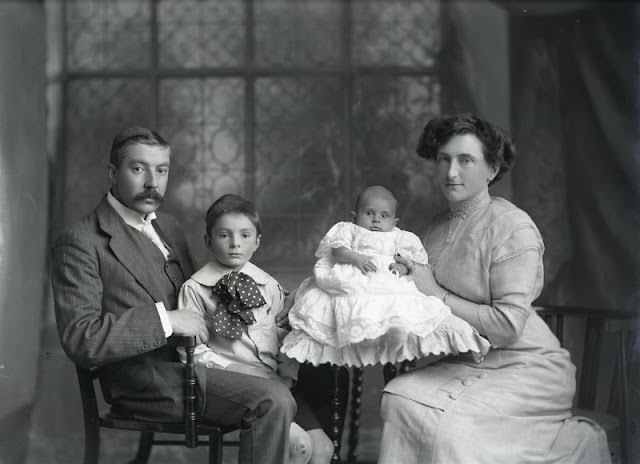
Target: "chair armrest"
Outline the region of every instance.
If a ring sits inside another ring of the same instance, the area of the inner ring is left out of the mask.
[[[196,344],[196,336],[176,336],[175,341],[176,345],[184,347],[186,356],[184,380],[185,389],[184,390],[184,405],[185,411],[184,415],[185,427],[185,443],[188,448],[195,448],[198,444],[197,421],[197,396],[195,370],[194,356],[194,352]]]
[[[609,320],[618,319],[629,319],[638,318],[639,316],[637,311],[618,309],[611,309],[593,308],[569,306],[541,305],[534,305],[533,308],[539,315],[577,317],[589,317],[600,318]]]
[[[179,346],[187,348],[190,347],[195,347],[196,345],[196,337],[193,335],[189,335],[185,336],[173,336],[175,346]]]

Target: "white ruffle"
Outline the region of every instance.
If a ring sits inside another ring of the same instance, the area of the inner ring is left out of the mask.
[[[361,367],[381,363],[394,363],[426,357],[430,355],[456,355],[462,353],[471,352],[477,363],[486,355],[490,347],[489,342],[484,338],[469,324],[455,315],[449,314],[428,335],[420,335],[414,332],[405,330],[386,330],[378,338],[364,339],[360,342],[339,346],[318,340],[303,330],[294,329],[284,339],[281,351],[288,356],[300,362],[306,362],[316,365],[326,363],[340,365]]]

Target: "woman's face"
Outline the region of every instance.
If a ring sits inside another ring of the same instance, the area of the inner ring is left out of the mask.
[[[489,181],[495,177],[498,171],[495,167],[489,165],[485,158],[480,140],[472,133],[452,136],[447,143],[441,146],[436,157],[438,183],[443,193],[450,203],[459,202],[471,198],[482,191],[487,189]]]

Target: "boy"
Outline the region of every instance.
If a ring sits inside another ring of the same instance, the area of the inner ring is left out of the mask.
[[[268,381],[282,382],[288,389],[292,387],[297,378],[298,363],[279,354],[281,340],[287,332],[276,325],[276,317],[284,308],[284,292],[276,280],[268,274],[250,262],[254,252],[259,248],[261,237],[261,223],[257,212],[252,203],[237,195],[229,194],[221,197],[213,203],[206,213],[206,227],[205,242],[213,258],[182,285],[178,300],[178,307],[195,311],[205,318],[209,332],[208,345],[199,345],[195,351],[195,362],[206,367],[261,377]],[[297,423],[292,423],[290,431],[290,463],[328,464],[333,451],[332,444],[302,399],[296,398],[298,406]]]

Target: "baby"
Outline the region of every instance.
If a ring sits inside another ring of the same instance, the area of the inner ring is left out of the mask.
[[[203,315],[209,328],[209,340],[207,345],[198,345],[195,350],[195,363],[210,368],[226,370],[283,382],[290,389],[297,378],[298,363],[279,353],[280,343],[287,331],[278,327],[276,320],[284,308],[284,291],[273,277],[250,262],[254,252],[259,248],[261,237],[261,222],[253,204],[239,196],[230,194],[221,197],[213,203],[206,213],[206,228],[205,243],[213,258],[184,283],[179,294],[178,306]],[[290,464],[329,464],[333,451],[333,445],[299,394],[295,399],[298,404],[298,413],[290,428]],[[184,361],[184,349],[179,352]]]
[[[477,360],[488,351],[489,344],[472,326],[452,314],[447,306],[438,298],[421,294],[409,276],[416,264],[428,265],[427,253],[416,234],[397,228],[397,199],[386,187],[375,185],[364,189],[357,198],[352,222],[340,222],[331,227],[318,246],[313,276],[304,280],[296,292],[294,304],[289,313],[289,321],[293,330],[285,337],[281,351],[290,357],[316,365],[323,363],[358,366],[414,359],[432,354],[456,354],[469,351],[476,354]]]

